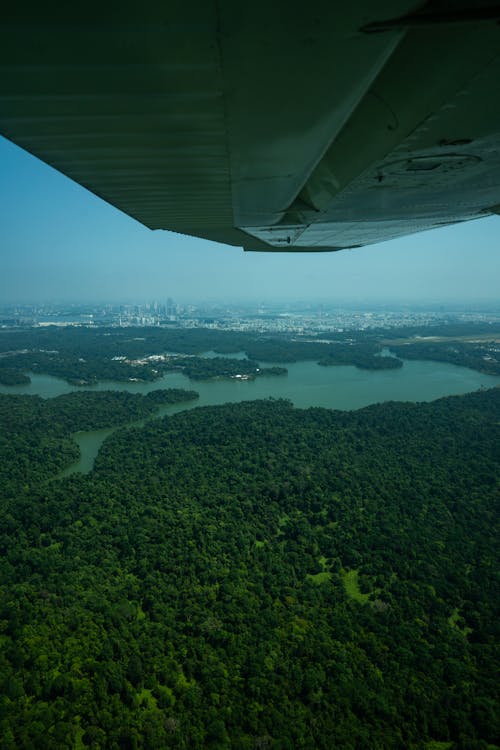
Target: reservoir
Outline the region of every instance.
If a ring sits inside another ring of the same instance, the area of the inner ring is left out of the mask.
[[[102,381],[93,386],[85,387],[74,386],[61,379],[46,375],[30,374],[32,383],[15,386],[0,386],[0,393],[38,395],[44,398],[51,398],[64,393],[81,390],[121,390],[144,394],[160,388],[183,388],[197,391],[201,397],[196,401],[169,407],[170,413],[203,405],[212,405],[273,397],[290,399],[298,408],[317,407],[345,410],[357,409],[371,404],[391,400],[419,402],[474,391],[482,387],[490,388],[500,384],[499,376],[483,374],[467,368],[441,362],[406,360],[402,369],[384,370],[362,370],[352,366],[338,366],[324,367],[311,360],[285,364],[289,375],[261,377],[252,380],[225,379],[206,381],[191,380],[181,373],[172,372],[153,382],[124,382]],[[283,364],[262,362],[263,367]]]
[[[401,369],[385,370],[362,370],[352,366],[322,367],[312,360],[286,364],[288,375],[259,377],[254,380],[230,380],[193,381],[178,372],[169,373],[153,383],[104,381],[86,388],[71,385],[60,379],[51,376],[30,374],[32,383],[18,386],[0,386],[0,393],[37,395],[48,398],[77,390],[122,390],[144,394],[160,388],[181,388],[198,391],[200,398],[194,401],[161,407],[155,416],[162,416],[201,406],[260,399],[272,397],[289,399],[298,408],[317,407],[344,410],[351,410],[390,400],[403,401],[429,401],[442,397],[475,391],[482,387],[489,388],[500,385],[500,378],[447,363],[407,360]],[[92,469],[94,459],[104,439],[117,428],[77,433],[73,435],[81,450],[81,459],[65,470],[64,475],[77,471],[86,472]],[[261,362],[262,367],[278,364]]]

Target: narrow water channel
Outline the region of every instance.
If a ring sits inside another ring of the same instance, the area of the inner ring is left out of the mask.
[[[154,418],[202,406],[274,397],[290,399],[296,407],[305,408],[313,406],[344,410],[351,410],[390,400],[403,401],[429,401],[445,396],[467,393],[483,387],[490,388],[500,384],[500,378],[447,363],[424,361],[405,361],[402,369],[373,371],[358,369],[352,366],[322,367],[311,360],[286,364],[288,375],[259,377],[252,381],[225,380],[191,381],[181,373],[169,373],[153,383],[103,381],[85,390],[123,390],[144,394],[160,388],[181,388],[198,391],[200,398],[194,401],[160,407]],[[66,476],[77,471],[86,473],[91,470],[96,456],[103,442],[117,427],[78,433],[74,436],[81,453],[80,460],[65,470],[61,476]],[[37,395],[47,398],[82,389],[52,376],[31,374],[31,384],[19,386],[0,386],[0,392]],[[278,364],[262,362],[263,367]]]

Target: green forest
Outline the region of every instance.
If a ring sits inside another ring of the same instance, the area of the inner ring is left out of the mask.
[[[421,341],[417,343],[408,343],[400,345],[391,344],[391,351],[397,356],[405,359],[430,360],[444,362],[467,367],[489,374],[496,375],[500,374],[500,343],[489,345],[457,341],[438,342]]]
[[[101,380],[125,381],[136,380],[152,382],[171,370],[181,371],[193,381],[244,375],[251,379],[264,375],[285,375],[288,371],[283,367],[261,367],[259,360],[284,363],[317,358],[322,365],[337,365],[350,364],[366,369],[389,369],[402,366],[402,362],[395,357],[381,357],[382,345],[373,341],[322,343],[311,341],[291,341],[289,337],[275,338],[231,331],[227,332],[203,329],[113,328],[109,329],[77,327],[55,328],[0,331],[0,383],[4,385],[22,384],[30,381],[28,373],[47,374],[64,379],[74,385],[89,386]],[[242,359],[218,356],[205,358],[196,356],[211,349],[225,355],[244,350],[248,359]],[[172,354],[166,359],[160,359],[155,355]]]
[[[246,374],[250,376],[287,374],[284,367],[261,367],[260,362],[288,363],[313,359],[323,366],[353,365],[361,369],[375,370],[402,368],[404,359],[427,359],[451,363],[494,375],[500,374],[499,326],[478,324],[441,326],[325,332],[315,336],[296,336],[198,328],[125,327],[93,327],[77,326],[16,329],[0,329],[0,384],[11,385],[29,382],[29,373],[46,374],[65,379],[72,384],[87,386],[102,380],[124,381],[137,380],[151,382],[173,369],[182,370],[190,379],[197,380]],[[243,351],[249,360],[223,357],[200,358],[209,349],[221,356]],[[190,357],[174,356],[165,360],[148,358],[165,353]],[[428,340],[429,334],[446,336],[445,340]],[[461,339],[474,336],[484,337],[476,342]],[[385,347],[389,348],[392,356],[381,356]]]
[[[498,700],[498,572],[500,388],[419,404],[389,402],[353,412],[295,408],[285,400],[267,400],[196,409],[115,431],[104,443],[90,474],[57,478],[62,468],[74,461],[78,449],[71,436],[78,430],[122,424],[154,414],[158,405],[197,397],[192,391],[156,391],[146,396],[115,392],[77,392],[46,401],[34,396],[0,396],[0,707],[1,750],[69,748],[136,749],[333,750],[494,750],[500,736]]]

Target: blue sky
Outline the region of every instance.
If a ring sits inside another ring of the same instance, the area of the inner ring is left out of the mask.
[[[283,254],[245,253],[239,249],[165,232],[152,232],[9,142],[0,138],[0,243],[1,253],[0,302],[143,301],[173,299],[179,302],[218,301],[303,301],[333,303],[463,303],[468,306],[483,302],[491,303],[500,300],[500,216],[487,218],[350,251],[314,254]]]

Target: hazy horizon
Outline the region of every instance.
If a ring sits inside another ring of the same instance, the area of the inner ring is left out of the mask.
[[[151,231],[6,140],[0,138],[0,171],[2,272],[0,276],[0,304],[83,303],[138,303],[171,297],[184,304],[210,303],[229,304],[252,303],[268,304],[305,302],[331,305],[360,304],[493,306],[498,301],[500,217],[489,217],[370,246],[333,253],[248,253],[236,248],[165,231]]]
[[[400,313],[409,312],[454,314],[455,313],[500,315],[500,300],[458,301],[439,302],[430,300],[412,303],[394,300],[390,302],[374,301],[332,301],[290,299],[280,301],[252,299],[243,301],[218,299],[210,300],[177,298],[169,294],[175,305],[185,308],[190,307],[208,311],[220,309],[250,311],[290,313],[307,312],[315,313],[339,311],[382,312]],[[124,299],[110,300],[103,299],[97,300],[81,299],[61,300],[53,299],[49,300],[19,299],[8,302],[0,301],[0,310],[29,307],[64,309],[69,311],[73,308],[80,309],[105,307],[143,307],[155,304],[166,306],[167,298]]]

